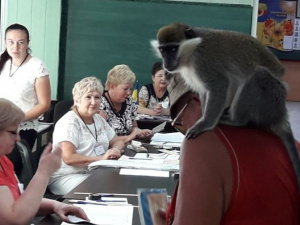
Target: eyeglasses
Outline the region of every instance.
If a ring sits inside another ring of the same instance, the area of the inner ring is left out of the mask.
[[[171,125],[178,131],[184,134],[185,132],[184,128],[181,121],[178,121],[178,119],[184,111],[188,105],[190,101],[188,101],[179,112],[172,122]]]

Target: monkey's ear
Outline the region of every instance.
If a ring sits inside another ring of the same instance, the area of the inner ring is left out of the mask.
[[[190,39],[198,37],[197,36],[194,30],[192,29],[188,29],[186,30],[185,31],[185,35],[186,39]]]

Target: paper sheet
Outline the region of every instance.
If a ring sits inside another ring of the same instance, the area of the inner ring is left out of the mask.
[[[158,133],[154,134],[154,135],[151,139],[151,141],[156,142],[174,143],[182,143],[185,136],[182,133],[178,132],[175,132],[171,133]]]
[[[142,176],[146,176],[163,177],[169,177],[169,172],[167,171],[148,170],[132,169],[124,169],[124,168],[120,170],[120,175],[129,175]]]
[[[91,205],[87,204],[85,205],[77,204],[73,204],[83,209],[87,215],[90,220],[90,223],[93,224],[99,225],[103,224],[108,225],[130,225],[132,224],[133,212],[133,206],[111,206]],[[69,215],[68,217],[72,223],[76,223],[83,222],[85,221],[77,217]],[[71,223],[62,222],[61,225],[66,225]]]

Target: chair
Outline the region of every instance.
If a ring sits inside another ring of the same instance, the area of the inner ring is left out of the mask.
[[[45,112],[41,118],[39,118],[39,122],[48,123],[53,123],[53,117],[55,106],[58,101],[56,100],[51,100],[51,104],[49,109]]]
[[[34,170],[32,163],[31,151],[29,151],[29,146],[25,139],[19,140],[21,141],[16,142],[16,146],[13,150],[14,152],[14,156],[9,158],[15,166],[17,166],[21,168],[21,169],[18,175],[18,178],[21,184],[22,182],[24,186],[24,190],[26,188],[33,177],[35,173]],[[47,188],[43,197],[59,201],[63,201],[62,195],[56,195],[50,192]]]
[[[73,100],[64,100],[57,102],[54,109],[53,119],[53,123],[55,127],[56,122],[65,114],[68,112],[73,105]]]
[[[25,140],[21,140],[21,141],[16,142],[16,146],[19,153],[22,161],[14,160],[12,161],[14,165],[22,163],[22,168],[18,178],[20,181],[20,182],[24,184],[24,187],[25,189],[34,175],[33,167],[32,162],[31,152],[29,147],[26,141]]]

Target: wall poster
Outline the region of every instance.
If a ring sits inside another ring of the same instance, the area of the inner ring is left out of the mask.
[[[276,51],[283,52],[298,52],[295,56],[294,60],[300,60],[300,0],[259,0],[258,12],[257,29],[257,38],[264,44]]]

